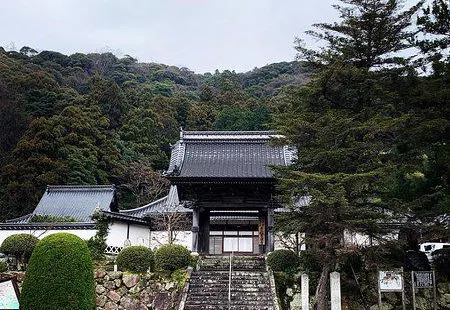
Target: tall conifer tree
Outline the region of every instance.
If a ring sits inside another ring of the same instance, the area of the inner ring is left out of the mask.
[[[391,87],[403,75],[409,71],[409,59],[399,53],[410,47],[414,34],[410,29],[413,14],[420,8],[422,2],[406,10],[402,10],[401,2],[394,0],[342,0],[340,5],[334,6],[340,14],[340,21],[330,24],[325,23],[314,25],[317,30],[306,32],[324,43],[321,49],[307,49],[301,40],[297,40],[298,59],[306,61],[317,69],[312,81],[306,86],[285,95],[283,99],[288,102],[288,108],[280,113],[277,126],[285,135],[288,143],[298,148],[298,158],[291,169],[280,170],[280,188],[285,195],[286,201],[290,201],[294,212],[278,221],[281,228],[290,232],[306,232],[306,242],[315,246],[320,253],[323,267],[316,291],[314,309],[327,309],[326,291],[329,271],[337,267],[346,248],[344,233],[357,233],[367,235],[381,243],[394,217],[399,213],[395,205],[384,199],[390,190],[389,183],[395,171],[397,154],[405,119],[398,108],[404,104],[395,88]],[[296,206],[295,198],[303,195],[311,196],[310,205],[302,207]]]

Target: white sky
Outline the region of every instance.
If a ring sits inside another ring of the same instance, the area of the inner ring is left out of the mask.
[[[24,46],[28,46],[38,50],[52,50],[67,54],[111,51],[119,56],[128,54],[143,62],[157,62],[169,65],[184,66],[198,73],[227,69],[243,72],[275,62],[295,60],[294,40],[296,36],[306,38],[303,34],[313,23],[335,21],[337,14],[331,6],[337,0],[82,0],[0,0],[1,23],[0,30],[0,45],[9,50],[13,45],[17,50]]]

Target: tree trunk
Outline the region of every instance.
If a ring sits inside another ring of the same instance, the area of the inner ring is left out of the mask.
[[[315,294],[313,309],[316,310],[327,310],[328,308],[328,304],[327,291],[329,274],[331,269],[331,267],[330,263],[326,263],[323,267],[322,272],[319,279]]]

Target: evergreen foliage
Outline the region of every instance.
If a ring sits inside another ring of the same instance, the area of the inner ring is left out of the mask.
[[[290,250],[284,249],[279,249],[281,250],[276,250],[270,253],[267,258],[267,262],[269,266],[273,271],[280,272],[285,272],[289,273],[291,272],[295,272],[299,265],[299,256],[294,252]]]
[[[146,188],[141,195],[131,184],[129,168],[139,166],[144,162],[150,174],[156,174],[167,168],[170,152],[170,144],[177,140],[180,126],[187,130],[243,130],[264,129],[273,108],[268,103],[269,97],[279,92],[282,87],[302,83],[307,79],[307,71],[300,62],[284,62],[242,73],[227,70],[220,72],[196,74],[188,69],[153,63],[140,63],[129,55],[119,58],[110,53],[73,54],[69,56],[53,51],[36,52],[32,47],[24,46],[19,52],[0,50],[0,205],[0,221],[31,213],[48,184],[74,185],[116,184],[122,208],[132,208],[163,196],[165,190]]]
[[[91,255],[94,260],[99,260],[103,258],[107,246],[106,242],[109,228],[109,221],[108,217],[104,213],[97,209],[92,216],[92,218],[95,222],[95,228],[97,231],[94,236],[87,240],[87,244],[90,251]]]
[[[20,310],[80,310],[95,309],[94,284],[92,262],[86,243],[80,238],[74,235],[66,233],[56,233],[46,237],[39,242],[32,254],[23,284],[20,299]]]
[[[22,264],[26,264],[28,261],[36,245],[39,241],[38,237],[28,234],[16,234],[8,237],[3,241],[0,247],[0,251],[6,254],[15,256],[18,261]]]
[[[176,270],[188,267],[191,261],[191,255],[189,250],[185,247],[180,245],[172,244],[166,244],[168,245],[163,245],[158,248],[155,253],[155,266],[156,270],[168,271],[172,272]]]
[[[153,271],[154,259],[152,250],[144,246],[130,246],[125,248],[121,251],[117,257],[116,262],[119,269],[125,271],[129,271],[139,273],[144,273],[149,270]]]
[[[340,15],[340,22],[315,25],[318,31],[307,32],[325,43],[321,49],[311,50],[300,43],[297,47],[299,59],[307,61],[316,70],[308,84],[302,87],[289,89],[276,99],[280,106],[274,124],[287,137],[281,142],[296,146],[299,157],[290,168],[278,169],[280,193],[293,212],[279,217],[276,222],[278,229],[288,233],[306,233],[305,244],[319,253],[321,273],[316,290],[316,309],[326,309],[326,290],[329,272],[347,260],[349,250],[344,239],[344,231],[347,235],[356,233],[369,236],[368,245],[372,245],[373,240],[383,244],[388,233],[401,223],[402,233],[408,241],[407,248],[417,248],[418,237],[407,233],[422,230],[422,235],[431,238],[444,238],[449,234],[445,214],[449,214],[448,193],[448,133],[450,124],[444,115],[448,115],[448,91],[435,89],[432,85],[436,83],[448,90],[447,83],[442,77],[420,78],[412,68],[413,62],[398,53],[413,45],[413,34],[410,29],[413,14],[419,10],[421,2],[403,11],[398,1],[343,0],[336,8]],[[300,196],[311,196],[310,205],[300,206],[297,202]]]

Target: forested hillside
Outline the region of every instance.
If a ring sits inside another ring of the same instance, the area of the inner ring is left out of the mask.
[[[309,71],[298,62],[285,62],[273,64],[244,73],[237,73],[229,71],[201,74],[196,74],[188,69],[154,63],[141,63],[130,56],[119,58],[110,53],[74,54],[69,56],[53,51],[43,51],[39,53],[30,47],[22,47],[19,52],[0,49],[0,220],[26,214],[32,210],[48,184],[115,184],[119,190],[120,205],[124,208],[134,207],[152,200],[164,194],[165,186],[158,173],[167,168],[170,151],[170,143],[176,142],[181,127],[187,130],[255,130],[266,129],[278,104],[272,100],[283,88],[296,87],[308,81]]]

